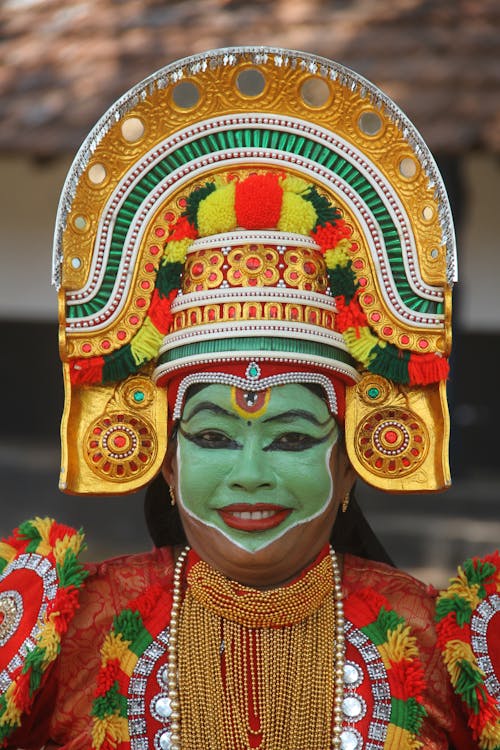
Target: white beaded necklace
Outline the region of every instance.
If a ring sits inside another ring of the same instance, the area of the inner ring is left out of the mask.
[[[186,547],[180,554],[175,566],[173,581],[173,601],[170,622],[170,627],[168,651],[168,686],[171,710],[171,733],[170,746],[171,750],[181,750],[180,702],[178,693],[177,668],[178,621],[182,599],[181,590],[182,574],[184,563],[190,548]],[[344,630],[345,624],[342,597],[342,588],[340,571],[335,551],[330,546],[330,556],[332,564],[334,587],[334,604],[336,628],[335,649],[333,725],[331,744],[332,750],[340,750],[343,714],[342,705],[344,694],[344,686],[345,641]]]

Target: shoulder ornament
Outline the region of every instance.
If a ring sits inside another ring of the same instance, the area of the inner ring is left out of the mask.
[[[458,570],[457,576],[451,580],[449,587],[438,598],[436,610],[438,641],[455,692],[461,699],[468,715],[468,723],[481,750],[500,750],[500,554],[496,552],[481,558],[468,559]]]
[[[84,546],[84,535],[49,518],[37,518],[21,524],[10,537],[0,542],[0,747],[4,746],[8,737],[20,726],[23,715],[29,712],[44,675],[59,654],[61,640],[78,606],[78,593],[87,574],[77,559]]]

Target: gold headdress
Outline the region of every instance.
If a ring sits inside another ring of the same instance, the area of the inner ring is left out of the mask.
[[[143,487],[158,471],[167,446],[167,417],[177,419],[187,387],[196,382],[225,382],[256,392],[283,382],[316,382],[324,387],[332,412],[345,419],[348,453],[357,472],[372,485],[394,491],[437,490],[449,484],[447,449],[449,431],[445,389],[450,342],[451,288],[457,274],[451,213],[441,178],[425,143],[401,111],[373,85],[339,64],[308,54],[273,48],[251,47],[217,50],[175,62],[136,86],[112,107],[89,134],[71,168],[62,194],[55,235],[54,282],[59,289],[60,339],[66,394],[62,428],[63,462],[61,488],[76,493],[120,493]]]

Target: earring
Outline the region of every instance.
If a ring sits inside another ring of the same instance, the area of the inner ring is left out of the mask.
[[[342,511],[344,513],[347,511],[349,504],[350,499],[349,490],[345,495],[341,505]]]
[[[173,508],[176,504],[176,497],[174,488],[171,486],[169,486],[169,492],[171,500],[171,505]]]

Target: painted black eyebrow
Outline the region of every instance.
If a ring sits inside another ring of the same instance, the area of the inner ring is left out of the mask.
[[[238,419],[238,415],[232,413],[220,407],[212,402],[201,402],[194,407],[191,413],[187,416],[182,418],[182,422],[188,421],[201,411],[206,410],[213,413],[213,414],[222,415],[233,418],[234,419]]]
[[[275,415],[262,421],[266,423],[275,421],[286,422],[291,422],[298,418],[303,418],[318,426],[322,427],[326,426],[333,417],[330,414],[325,421],[321,422],[311,413],[305,410],[295,409]]]

